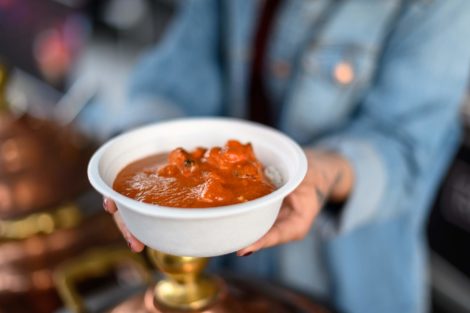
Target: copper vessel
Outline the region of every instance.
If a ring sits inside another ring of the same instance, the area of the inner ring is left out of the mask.
[[[148,284],[152,276],[145,268],[141,257],[126,250],[118,251],[104,251],[85,256],[59,268],[55,276],[58,289],[71,313],[96,313],[100,312],[117,313],[253,313],[329,313],[334,312],[325,305],[312,299],[307,296],[276,284],[231,275],[213,276],[202,273],[208,259],[201,258],[172,256],[147,248],[151,260],[165,274],[167,278],[160,277],[155,285],[144,290],[133,294],[122,300],[116,305],[102,304],[98,310],[90,310],[75,287],[76,281],[90,275],[90,269],[93,268],[93,274],[106,272],[122,262],[132,262],[138,268],[143,281]],[[115,303],[116,299],[108,301]]]
[[[212,305],[200,310],[191,310],[189,312],[206,313],[332,313],[325,305],[315,302],[308,297],[281,286],[266,282],[232,276],[222,276],[223,280],[223,291]],[[187,312],[187,310],[182,310],[160,307],[154,301],[152,287],[143,292],[133,296],[127,299],[112,309],[107,313],[175,313]]]
[[[17,118],[8,112],[0,112],[0,219],[12,219],[34,212],[47,210],[72,200],[89,187],[85,175],[87,162],[94,147],[71,129],[64,129],[49,121],[39,119],[26,115]]]
[[[86,179],[86,165],[95,146],[68,127],[61,127],[50,121],[38,119],[28,115],[18,117],[9,112],[5,98],[6,74],[0,63],[0,313],[49,313],[62,304],[52,283],[52,272],[56,265],[92,246],[113,243],[121,239],[111,219],[102,212],[100,197],[92,193]]]

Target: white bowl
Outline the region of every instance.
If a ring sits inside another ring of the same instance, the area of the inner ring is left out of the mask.
[[[105,144],[93,155],[88,167],[89,180],[95,189],[103,195],[114,200],[127,227],[135,236],[147,246],[173,255],[207,257],[220,255],[236,251],[251,244],[263,236],[273,225],[284,197],[294,190],[304,178],[307,168],[307,161],[302,149],[292,140],[282,133],[270,128],[254,123],[232,119],[218,118],[189,118],[154,124],[133,130],[116,137]],[[113,182],[119,171],[129,163],[155,153],[167,152],[177,147],[192,149],[198,146],[211,147],[216,145],[223,146],[228,139],[236,139],[243,143],[252,142],[256,157],[266,166],[272,166],[278,170],[283,179],[283,185],[272,193],[257,199],[244,203],[213,208],[188,209],[167,207],[140,202],[120,194],[112,189]]]

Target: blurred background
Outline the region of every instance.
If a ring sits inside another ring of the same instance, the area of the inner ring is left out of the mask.
[[[106,249],[126,249],[110,217],[102,213],[101,198],[90,189],[85,174],[86,163],[97,145],[100,137],[90,138],[74,123],[84,109],[97,99],[117,108],[123,104],[127,78],[140,54],[159,40],[178,5],[176,0],[0,0],[0,290],[0,313],[55,312],[64,306],[57,294],[53,274],[57,266],[75,260],[99,247]],[[462,117],[466,126],[466,134],[459,151],[438,193],[427,226],[428,241],[431,248],[430,262],[431,278],[429,285],[431,291],[433,312],[470,313],[470,185],[470,101],[462,109]],[[127,285],[131,289],[138,285],[139,275],[132,267],[123,266],[110,273],[97,270],[92,283],[84,283],[77,288],[98,303],[104,296],[102,290],[112,285],[124,287],[113,297],[125,297]]]
[[[86,175],[86,164],[99,142],[77,130],[75,121],[83,109],[97,98],[116,106],[122,101],[128,74],[141,51],[157,41],[174,10],[175,2],[136,0],[100,1],[0,0],[0,313],[50,313],[65,307],[55,288],[54,274],[58,266],[72,260],[71,271],[85,271],[90,278],[83,282],[77,282],[77,290],[85,296],[91,295],[91,302],[103,302],[100,292],[114,286],[123,286],[122,291],[113,291],[113,297],[122,298],[141,281],[134,267],[134,259],[117,230],[111,217],[103,212],[101,197],[90,189]],[[94,263],[91,273],[81,258],[90,252]],[[108,257],[114,253],[119,259],[132,260],[122,264]],[[106,269],[108,263],[117,264],[112,271]]]

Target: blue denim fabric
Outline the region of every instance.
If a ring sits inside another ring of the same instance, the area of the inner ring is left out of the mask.
[[[246,272],[281,279],[312,292],[320,290],[344,312],[363,313],[426,312],[426,251],[422,231],[423,223],[437,186],[457,147],[460,132],[459,109],[464,94],[470,62],[470,3],[466,0],[426,1],[366,0],[328,1],[289,0],[284,2],[270,42],[265,74],[274,108],[280,116],[277,126],[302,144],[336,150],[349,159],[357,175],[354,190],[339,217],[331,217],[325,209],[316,222],[310,236],[315,238],[315,250],[310,239],[259,253],[242,260],[218,260]],[[128,112],[115,118],[116,128],[124,128],[147,122],[183,115],[228,115],[244,118],[246,110],[246,92],[251,54],[250,49],[260,2],[251,0],[222,1],[210,0],[186,0],[165,39],[144,57],[131,79]],[[347,64],[353,73],[353,80],[342,84],[335,73],[339,64]]]

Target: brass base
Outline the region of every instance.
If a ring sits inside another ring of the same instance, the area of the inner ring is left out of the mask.
[[[204,276],[197,279],[197,281],[182,284],[172,280],[162,280],[158,282],[154,290],[156,305],[183,310],[199,310],[209,306],[214,302],[217,297],[219,288],[216,280],[208,276]]]
[[[119,305],[113,306],[108,303],[102,303],[102,307],[113,307],[108,313],[235,313],[331,313],[332,311],[322,304],[314,301],[306,296],[274,284],[246,278],[239,278],[231,276],[215,277],[205,276],[202,272],[208,260],[201,258],[172,256],[151,249],[149,253],[152,259],[166,275],[157,285],[123,300]],[[112,268],[126,260],[141,270],[142,278],[148,282],[151,275],[143,268],[143,260],[127,250],[119,252],[103,251],[105,258],[99,253],[91,254],[62,269],[57,275],[58,286],[62,296],[71,311],[77,313],[91,312],[87,310],[82,299],[75,288],[76,278],[85,278],[90,275]],[[112,303],[117,299],[113,298]]]
[[[183,310],[200,310],[212,304],[217,297],[220,286],[215,278],[206,275],[202,273],[208,262],[207,258],[176,256],[171,255],[150,249],[146,249],[151,260],[166,277],[158,282],[154,290],[155,301],[158,306],[169,308]]]
[[[148,288],[146,292],[142,292],[124,300],[123,302],[111,309],[108,313],[214,313],[322,313],[333,313],[328,307],[309,298],[285,288],[270,283],[247,279],[226,276],[224,284],[222,279],[218,279],[221,288],[217,297],[213,303],[209,306],[199,310],[189,310],[165,308],[160,306],[155,300],[153,288]]]

